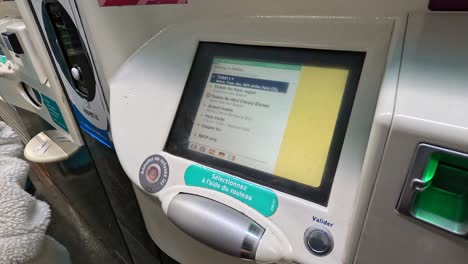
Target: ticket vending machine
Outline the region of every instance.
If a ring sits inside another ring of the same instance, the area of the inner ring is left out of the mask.
[[[167,27],[144,45],[123,65],[111,83],[111,119],[116,150],[123,167],[134,184],[149,234],[162,250],[181,263],[246,263],[248,259],[260,263],[465,263],[468,256],[467,227],[468,159],[466,106],[467,16],[462,14],[412,14],[407,18],[366,19],[339,17],[250,17],[201,20]]]
[[[28,0],[29,6],[41,31],[44,40],[47,44],[50,54],[53,59],[57,73],[58,74],[70,101],[72,109],[81,128],[94,138],[109,148],[113,148],[109,123],[109,114],[108,107],[101,86],[92,55],[89,49],[86,37],[82,29],[81,22],[77,13],[76,7],[67,0]],[[24,5],[23,1],[18,1]]]
[[[353,260],[367,204],[357,202],[368,198],[377,170],[371,166],[380,159],[389,123],[384,115],[375,117],[376,105],[392,105],[396,88],[394,66],[399,64],[393,55],[401,52],[403,23],[392,19],[327,18],[314,17],[244,17],[219,20],[208,20],[172,26],[161,32],[148,42],[124,64],[111,84],[111,119],[116,150],[123,167],[135,185],[149,233],[160,248],[181,263],[243,263],[247,260],[274,263],[349,263]],[[388,81],[381,85],[384,72]]]
[[[0,66],[0,98],[7,103],[34,113],[50,124],[53,130],[43,131],[33,137],[26,146],[24,153],[25,157],[31,161],[41,163],[58,162],[69,158],[82,146],[83,142],[68,104],[60,86],[57,86],[53,79],[49,78],[42,55],[33,43],[34,37],[27,29],[23,20],[6,18],[0,21],[0,48],[6,59]]]
[[[30,34],[34,36],[33,46],[39,50],[48,71],[52,87],[59,92],[71,118],[71,123],[82,140],[80,151],[65,163],[50,164],[51,172],[55,177],[54,182],[78,207],[87,209],[80,213],[95,231],[95,235],[122,261],[140,263],[153,263],[159,258],[159,252],[147,235],[135,195],[131,190],[131,183],[121,167],[112,145],[109,128],[107,105],[103,95],[92,55],[88,47],[86,36],[82,30],[81,23],[74,1],[40,1],[16,0],[15,2]],[[60,168],[59,173],[54,173],[58,167]],[[87,186],[87,188],[77,188],[77,186]],[[92,224],[98,219],[98,224]],[[97,258],[93,255],[88,258]]]

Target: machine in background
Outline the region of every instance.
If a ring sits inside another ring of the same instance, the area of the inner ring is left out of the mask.
[[[35,113],[55,128],[54,130],[42,131],[26,144],[25,155],[30,161],[44,163],[62,161],[73,155],[82,145],[82,140],[67,102],[64,97],[60,86],[48,80],[44,66],[44,61],[34,46],[23,20],[11,18],[5,18],[0,21],[0,30],[2,38],[0,40],[0,48],[6,59],[2,64],[0,72],[3,87],[0,92],[1,98],[10,104]]]
[[[55,156],[52,147],[45,140],[40,147],[33,147],[39,153],[31,158],[38,160],[43,164],[31,163],[30,180],[35,185],[26,188],[33,193],[36,189],[35,195],[48,202],[52,209],[52,223],[47,230],[49,234],[69,248],[75,263],[91,263],[97,259],[104,261],[132,263],[128,250],[97,172],[87,146],[83,145],[65,157]],[[2,90],[2,100],[0,104],[0,119],[8,124],[18,131],[26,147],[25,152],[26,158],[31,159],[28,153],[28,149],[35,138],[59,133],[52,115],[62,113],[68,105],[64,104],[57,106],[53,114],[46,110],[45,119],[40,110],[47,109],[42,103],[46,97],[45,93],[50,93],[51,87],[45,87],[35,83],[34,88],[30,87],[32,97],[28,96],[20,83],[31,83],[27,80],[33,79],[37,76],[34,71],[18,73],[18,69],[29,62],[29,53],[22,52],[26,39],[22,34],[22,42],[14,43],[16,54],[25,54],[15,58],[21,58],[21,64],[10,59],[4,62],[11,70],[11,74],[0,77],[0,86]],[[65,130],[70,124],[75,125],[74,120],[67,120]],[[66,134],[62,134],[63,141],[69,140]],[[15,19],[15,25],[22,23],[20,19]],[[106,248],[113,248],[111,255]],[[7,41],[10,47],[12,41]],[[100,238],[108,242],[103,243]],[[9,34],[11,40],[13,34]]]
[[[12,111],[14,118],[20,118],[30,134],[37,133],[41,136],[46,131],[53,134],[63,130],[65,134],[59,143],[76,138],[81,145],[60,159],[43,159],[52,156],[43,154],[39,160],[27,155],[29,153],[26,148],[26,157],[34,162],[45,163],[42,167],[42,177],[46,177],[54,183],[71,203],[72,209],[84,220],[84,224],[70,223],[66,232],[60,229],[53,229],[63,237],[73,233],[77,236],[69,242],[78,247],[84,239],[90,243],[82,246],[93,248],[92,239],[82,232],[87,228],[100,239],[95,242],[109,250],[116,261],[124,263],[145,263],[150,262],[159,263],[159,251],[149,240],[148,236],[144,230],[144,226],[133,191],[126,191],[131,188],[127,177],[121,168],[114,151],[110,148],[112,144],[100,135],[109,137],[109,133],[102,134],[92,133],[98,131],[81,120],[69,100],[67,90],[63,90],[60,79],[60,72],[55,71],[53,65],[53,57],[49,57],[47,42],[43,41],[38,27],[26,1],[16,2],[26,23],[19,21],[4,27],[4,41],[9,41],[3,46],[10,52],[9,57],[13,67],[12,75],[2,78],[2,99],[8,103],[16,106],[16,111]],[[81,54],[81,58],[89,55],[78,50],[68,50],[74,54]],[[42,142],[46,152],[54,148]],[[80,261],[91,260],[84,256]],[[72,118],[62,118],[66,113]],[[27,86],[17,85],[25,82]],[[93,131],[86,130],[85,126]]]

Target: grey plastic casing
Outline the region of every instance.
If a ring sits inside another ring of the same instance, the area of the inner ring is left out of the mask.
[[[468,129],[467,101],[468,95],[468,32],[466,28],[468,24],[468,15],[459,13],[410,14],[406,34],[394,114],[391,128],[370,203],[354,263],[359,264],[392,264],[396,263],[429,264],[449,263],[454,264],[466,264],[468,259],[468,241],[416,219],[397,212],[396,207],[410,171],[418,146],[423,143],[441,147],[463,153],[468,153],[467,133]]]
[[[255,260],[255,256],[258,245],[265,229],[248,217],[241,213],[227,206],[213,200],[195,195],[181,193],[174,197],[168,208],[168,216],[171,221],[183,231],[197,240],[223,253],[233,256],[251,260]]]

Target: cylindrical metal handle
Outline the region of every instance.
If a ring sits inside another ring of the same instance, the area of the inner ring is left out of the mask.
[[[175,196],[168,206],[168,216],[171,221],[183,231],[197,240],[219,251],[229,255],[246,259],[254,260],[257,248],[261,238],[266,230],[245,215],[225,205],[207,198],[195,195],[182,193]]]

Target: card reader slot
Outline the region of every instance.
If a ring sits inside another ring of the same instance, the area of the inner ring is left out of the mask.
[[[425,144],[421,144],[418,148],[412,167],[398,205],[397,210],[406,215],[437,227],[456,235],[468,238],[468,155],[463,153],[453,151]]]

